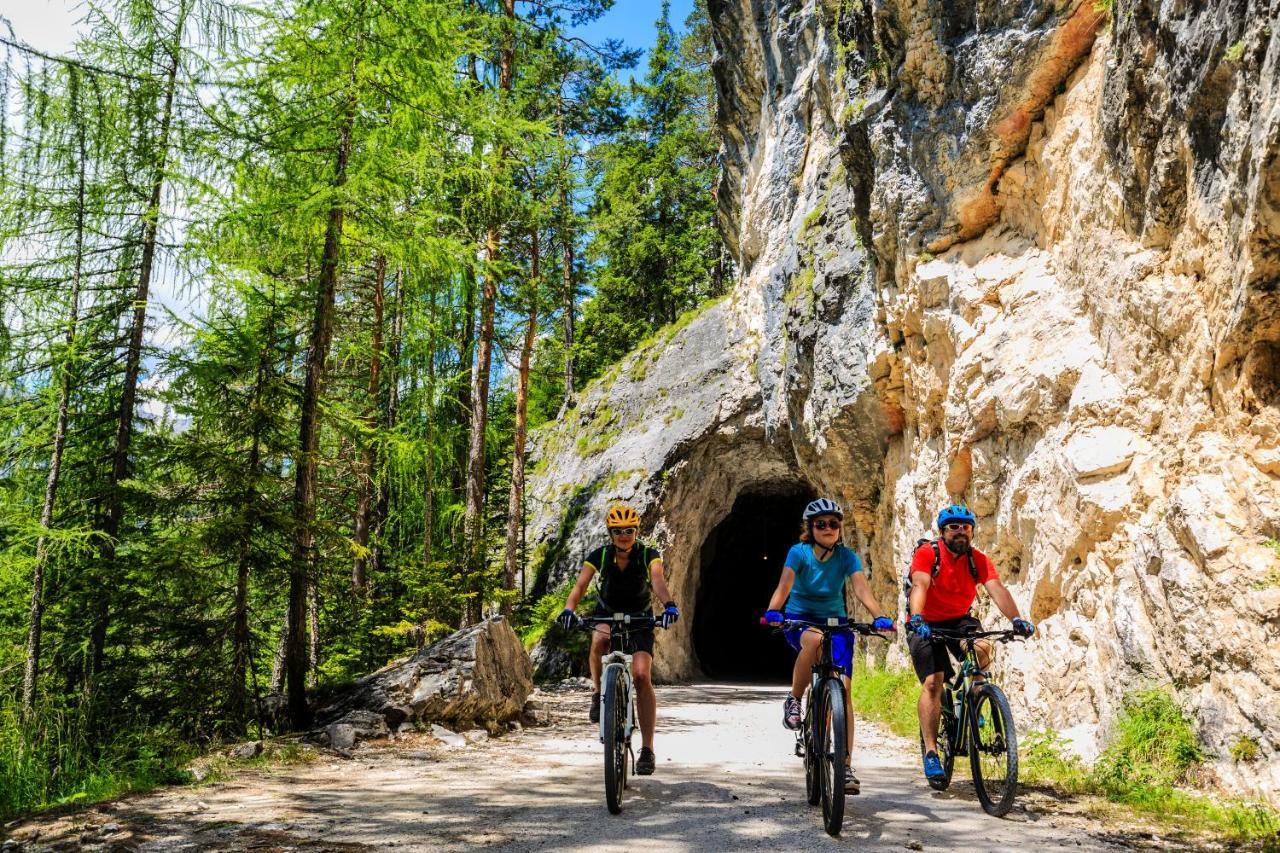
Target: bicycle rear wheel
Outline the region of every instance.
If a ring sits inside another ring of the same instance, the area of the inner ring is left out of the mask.
[[[822,721],[822,737],[819,743],[819,760],[824,826],[829,835],[838,836],[842,828],[845,800],[844,777],[847,742],[847,722],[845,712],[844,688],[839,678],[829,678],[824,682],[820,707],[820,717]]]
[[[602,717],[604,724],[604,769],[606,800],[609,813],[620,814],[623,791],[626,783],[627,763],[627,748],[625,736],[626,721],[626,685],[621,668],[615,666],[606,670],[603,688]]]
[[[1011,809],[1017,790],[1018,762],[1016,731],[1007,699],[998,686],[987,683],[975,687],[972,696],[972,742],[970,746],[970,757],[976,793],[985,811],[994,816],[1003,816]]]
[[[945,775],[939,779],[926,779],[933,790],[943,791],[948,788],[953,774],[955,754],[955,747],[958,731],[958,722],[952,710],[952,695],[949,687],[943,691],[941,713],[937,738],[937,751]],[[920,744],[922,760],[925,754],[925,742],[921,731]]]

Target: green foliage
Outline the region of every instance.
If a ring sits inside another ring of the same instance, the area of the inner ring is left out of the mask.
[[[1244,50],[1244,45],[1243,41],[1237,41],[1225,50],[1223,56],[1224,61],[1231,62],[1237,62],[1242,58]]]
[[[189,775],[181,769],[191,750],[168,731],[127,726],[114,736],[94,738],[85,709],[40,706],[24,726],[16,706],[8,701],[0,704],[0,820],[54,805],[95,802],[136,790],[189,781]]]
[[[1229,754],[1233,761],[1249,763],[1256,761],[1261,756],[1260,744],[1256,738],[1246,735],[1239,735],[1230,748]]]
[[[1193,729],[1170,693],[1162,689],[1154,688],[1127,696],[1120,714],[1114,722],[1110,742],[1095,764],[1094,777],[1097,784],[1111,796],[1125,798],[1131,792],[1150,787],[1168,787],[1188,781],[1189,771],[1204,758]]]
[[[1019,742],[1020,778],[1027,784],[1048,786],[1060,792],[1071,794],[1084,793],[1090,790],[1089,779],[1089,769],[1079,757],[1069,753],[1064,740],[1059,733],[1051,729],[1039,729],[1021,734]]]
[[[1020,777],[1025,784],[1046,786],[1064,795],[1096,795],[1179,829],[1220,834],[1237,841],[1280,844],[1280,813],[1266,805],[1199,793],[1180,787],[1191,783],[1194,769],[1204,756],[1191,727],[1171,695],[1159,688],[1130,694],[1114,724],[1111,740],[1091,769],[1068,751],[1060,734],[1051,730],[1034,730],[1020,734]],[[916,708],[920,687],[911,670],[888,670],[858,659],[851,684],[851,699],[857,715],[886,724],[894,733],[915,741],[919,732]]]
[[[868,662],[865,657],[860,657],[855,666],[850,688],[852,704],[857,715],[886,724],[894,733],[915,740],[919,730],[916,707],[920,686],[912,671],[908,669],[891,670]]]
[[[682,313],[728,289],[727,279],[714,275],[722,249],[714,226],[715,204],[711,190],[716,179],[716,139],[708,106],[707,81],[689,60],[695,49],[681,51],[669,20],[665,3],[644,82],[633,83],[634,113],[623,132],[595,149],[602,172],[592,211],[593,236],[588,248],[594,293],[584,306],[577,357],[581,379],[591,380],[661,326],[675,322]]]

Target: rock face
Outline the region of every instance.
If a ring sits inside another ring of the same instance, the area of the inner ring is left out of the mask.
[[[873,587],[884,604],[894,599],[898,571],[940,504],[963,500],[979,517],[977,540],[1040,631],[997,661],[1022,726],[1068,729],[1082,753],[1096,749],[1126,690],[1154,685],[1173,687],[1228,787],[1277,798],[1280,782],[1280,260],[1280,0],[1116,3],[1108,16],[1094,0],[784,2],[712,0],[725,165],[719,193],[721,228],[740,261],[736,292],[590,387],[567,420],[538,436],[530,541],[541,541],[538,588],[555,588],[572,575],[608,500],[631,500],[665,550],[679,601],[695,600],[701,544],[739,496],[797,482],[845,502],[855,527],[845,537],[874,566]],[[660,678],[696,675],[687,604],[679,630],[659,638],[655,666]],[[1259,744],[1257,761],[1234,761],[1230,748],[1247,739]],[[994,625],[1001,617],[985,603],[977,614]]]
[[[334,748],[349,748],[356,740],[385,736],[405,723],[414,721],[447,723],[457,728],[511,720],[519,716],[532,689],[532,666],[517,635],[504,619],[491,619],[461,630],[412,655],[360,679],[349,692],[316,714]]]

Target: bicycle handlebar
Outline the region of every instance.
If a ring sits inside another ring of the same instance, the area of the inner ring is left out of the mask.
[[[971,640],[993,638],[1000,642],[1005,643],[1015,640],[1025,639],[1011,629],[984,631],[959,631],[931,628],[930,639],[937,641],[956,640]]]
[[[889,639],[884,634],[891,633],[896,633],[896,627],[885,631],[876,631],[871,623],[851,622],[840,618],[834,617],[824,622],[815,622],[807,620],[786,619],[779,623],[768,623],[763,617],[758,621],[763,625],[768,625],[781,631],[805,628],[814,628],[825,632],[829,632],[841,629],[847,629],[862,635]]]
[[[663,628],[661,618],[650,615],[646,616],[626,614],[616,614],[612,616],[594,616],[578,617],[578,628],[582,630],[591,629],[598,625],[607,625],[625,630],[644,630],[652,628]]]

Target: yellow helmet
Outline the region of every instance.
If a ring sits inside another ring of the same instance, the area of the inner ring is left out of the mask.
[[[640,523],[640,517],[634,509],[625,504],[616,504],[609,509],[605,517],[606,526],[610,528],[619,527],[638,527]]]

